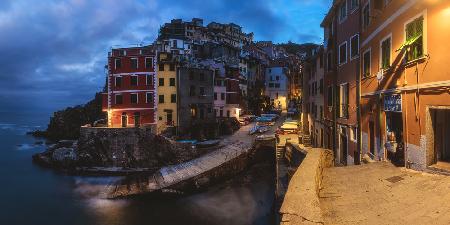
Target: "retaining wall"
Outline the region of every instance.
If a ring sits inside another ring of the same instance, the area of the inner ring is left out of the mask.
[[[289,183],[288,189],[279,212],[281,220],[280,219],[280,224],[285,225],[322,224],[324,223],[320,207],[318,194],[322,183],[322,173],[324,168],[331,167],[333,166],[333,154],[330,150],[314,148],[304,149],[307,153],[301,164],[291,179]]]

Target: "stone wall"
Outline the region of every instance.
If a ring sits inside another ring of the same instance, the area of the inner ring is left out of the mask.
[[[307,154],[306,156],[290,181],[288,189],[279,212],[281,220],[280,224],[286,225],[309,224],[323,224],[324,221],[322,215],[320,207],[318,194],[322,183],[322,173],[324,168],[331,167],[333,166],[333,155],[332,151],[323,149],[314,148],[310,149],[307,149]]]
[[[150,168],[157,168],[162,166],[174,164],[189,160],[201,154],[197,149],[193,149],[190,145],[178,143],[161,136],[153,134],[151,128],[100,128],[82,127],[80,130],[80,135],[77,152],[80,161],[79,165],[90,166],[88,165],[101,166],[128,167],[133,168],[139,167]]]

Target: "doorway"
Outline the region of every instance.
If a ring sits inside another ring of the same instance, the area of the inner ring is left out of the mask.
[[[340,163],[345,166],[345,165],[347,165],[348,145],[347,140],[348,142],[347,135],[347,129],[343,127],[341,128],[340,141]]]
[[[140,127],[140,114],[139,112],[135,112],[134,115],[134,123],[135,127]]]
[[[122,119],[121,118],[122,126],[123,127],[127,127],[127,116],[126,112],[123,112],[121,117]]]
[[[434,137],[434,151],[435,163],[440,162],[445,162],[450,163],[450,137],[450,122],[450,110],[440,109],[432,110],[433,125]]]
[[[373,121],[369,121],[369,150],[371,155],[370,156],[373,160],[375,157],[375,132],[374,123]]]

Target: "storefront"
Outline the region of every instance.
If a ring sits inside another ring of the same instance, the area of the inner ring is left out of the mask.
[[[402,98],[400,94],[394,94],[390,95],[384,95],[384,110],[386,118],[385,146],[385,150],[387,154],[387,159],[396,164],[403,166],[404,164],[404,137],[403,128],[402,105]]]

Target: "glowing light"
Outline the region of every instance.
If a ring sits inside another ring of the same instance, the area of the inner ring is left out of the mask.
[[[445,9],[444,9],[442,13],[444,15],[442,16],[450,17],[450,7],[449,7]]]

